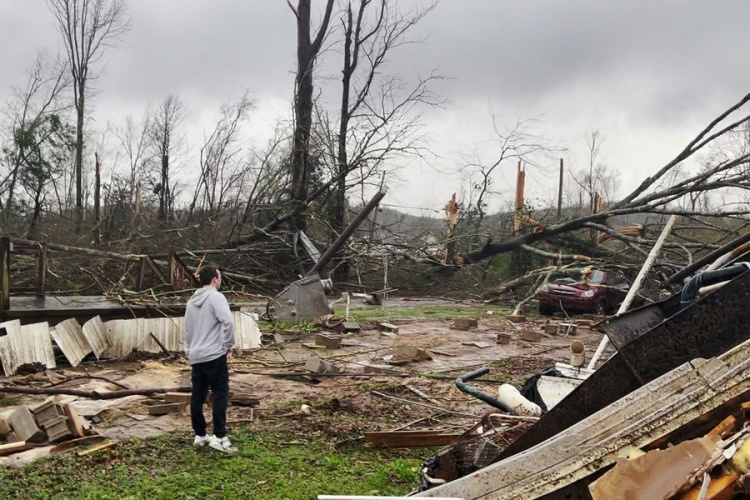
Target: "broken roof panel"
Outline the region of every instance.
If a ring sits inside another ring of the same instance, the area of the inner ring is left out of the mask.
[[[111,346],[111,343],[107,335],[107,330],[100,316],[96,316],[88,321],[82,326],[82,332],[98,360],[103,352]]]
[[[71,318],[57,324],[50,332],[53,338],[67,359],[73,367],[77,366],[88,354],[92,352],[92,349],[83,333],[81,326],[75,318]]]

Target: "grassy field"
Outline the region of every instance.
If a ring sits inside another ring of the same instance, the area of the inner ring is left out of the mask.
[[[461,318],[465,317],[474,318],[488,317],[489,310],[496,316],[505,316],[510,314],[509,310],[492,305],[478,305],[442,305],[411,307],[390,307],[384,308],[376,306],[369,308],[350,308],[350,318],[355,321],[415,320],[437,320]],[[343,315],[345,311],[337,309],[335,313]]]
[[[247,499],[316,499],[318,494],[357,495],[405,495],[416,486],[421,460],[429,454],[427,450],[377,451],[356,447],[338,451],[322,440],[275,434],[259,434],[239,431],[232,433],[233,442],[240,448],[236,454],[229,455],[207,448],[194,449],[188,433],[170,434],[148,439],[137,439],[82,457],[70,454],[46,458],[20,468],[0,467],[0,498],[45,499],[49,498],[102,499],[202,499],[206,498]]]

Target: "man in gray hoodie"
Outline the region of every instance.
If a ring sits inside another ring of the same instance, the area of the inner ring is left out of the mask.
[[[236,451],[226,435],[226,413],[229,389],[228,361],[232,356],[232,350],[235,345],[233,317],[226,298],[218,291],[221,285],[221,274],[217,267],[205,266],[199,270],[199,281],[203,287],[197,290],[188,302],[185,315],[185,351],[191,365],[192,390],[190,408],[192,426],[195,433],[194,446],[207,446],[228,452]],[[213,394],[212,412],[214,436],[206,434],[206,421],[202,410],[210,388]]]

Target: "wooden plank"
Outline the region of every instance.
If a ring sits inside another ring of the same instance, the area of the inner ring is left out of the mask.
[[[108,441],[101,444],[95,446],[86,450],[82,450],[77,452],[77,456],[84,456],[92,453],[98,451],[106,449],[113,446],[118,443],[114,441]]]
[[[50,450],[50,454],[55,455],[65,453],[76,449],[81,446],[86,446],[108,441],[108,438],[102,435],[92,435],[90,436],[85,436],[61,443]]]
[[[189,404],[191,397],[191,393],[168,392],[164,396],[164,401],[167,403],[178,403]]]
[[[375,448],[410,448],[419,447],[442,446],[451,444],[463,434],[447,434],[440,430],[428,430],[426,431],[406,431],[384,432],[369,432],[364,433],[366,440],[372,444]]]
[[[233,406],[237,406],[252,407],[260,405],[260,399],[257,395],[241,394],[236,395],[232,395],[230,398],[230,404]]]
[[[171,413],[175,413],[183,411],[187,405],[183,403],[167,403],[163,404],[159,404],[153,405],[148,406],[148,414],[157,416]]]
[[[20,442],[18,442],[3,444],[0,445],[0,456],[4,456],[23,451],[36,447],[32,444],[22,441]]]
[[[74,437],[81,437],[85,436],[85,430],[83,425],[82,418],[71,404],[65,404],[64,408],[68,421],[71,431]]]
[[[145,255],[141,258],[143,258],[148,266],[157,277],[162,284],[167,285],[169,284],[168,280],[166,279],[161,271],[153,260],[149,255]]]

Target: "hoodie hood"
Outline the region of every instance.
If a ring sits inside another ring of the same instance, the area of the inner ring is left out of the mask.
[[[189,303],[197,307],[201,307],[206,301],[211,294],[218,292],[215,288],[211,287],[204,287],[197,290],[189,300]]]

